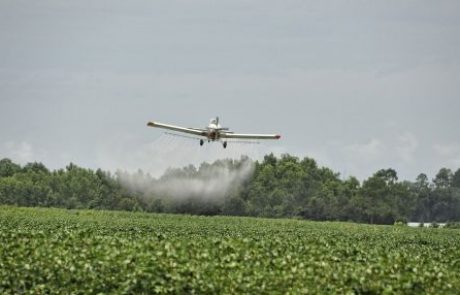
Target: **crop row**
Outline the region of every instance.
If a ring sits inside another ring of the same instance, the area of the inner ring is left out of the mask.
[[[0,293],[71,293],[78,294],[101,293],[189,293],[205,294],[228,293],[316,293],[369,294],[394,293],[415,294],[426,293],[437,294],[456,293],[460,288],[460,239],[458,230],[412,228],[389,226],[373,226],[342,223],[322,223],[293,220],[278,220],[222,217],[204,217],[97,211],[76,211],[52,209],[31,209],[8,207],[0,207]]]

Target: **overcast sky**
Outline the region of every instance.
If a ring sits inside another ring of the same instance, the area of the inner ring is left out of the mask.
[[[419,0],[415,1],[271,1],[267,0],[241,1],[127,1],[123,0],[97,1],[42,1],[0,0],[0,158],[8,157],[17,162],[40,161],[52,168],[63,168],[70,162],[89,168],[135,170],[140,169],[158,175],[169,166],[183,166],[246,153],[256,158],[270,152],[309,156],[347,177],[353,174],[363,180],[381,168],[395,168],[402,179],[413,180],[422,171],[432,178],[441,167],[460,169],[460,1]],[[200,148],[197,142],[165,135],[159,130],[146,127],[147,120],[184,125],[188,127],[204,127],[214,115],[219,115],[223,124],[238,132],[282,133],[282,141],[256,145],[231,145],[225,150],[217,144]]]

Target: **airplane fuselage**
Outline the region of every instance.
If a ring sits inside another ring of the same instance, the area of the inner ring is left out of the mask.
[[[220,139],[220,134],[217,130],[211,129],[209,129],[207,135],[206,135],[208,139],[214,141]]]
[[[220,128],[212,127],[209,126],[205,129],[207,129],[207,131],[205,135],[206,136],[208,140],[213,141],[220,140],[221,138],[221,130]]]
[[[209,124],[206,128],[206,132],[207,131],[205,135],[207,137],[208,141],[213,141],[220,140],[222,130],[226,130],[228,128],[222,128],[220,124],[219,123],[219,118],[217,117],[212,119],[211,119]]]

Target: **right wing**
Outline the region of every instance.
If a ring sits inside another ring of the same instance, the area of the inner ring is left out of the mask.
[[[206,136],[206,131],[203,129],[186,128],[157,122],[149,122],[148,121],[147,126],[151,127],[155,127],[159,128],[166,129],[179,132],[191,134],[199,136]]]
[[[228,133],[222,133],[221,136],[222,138],[237,139],[249,139],[247,140],[256,139],[280,139],[281,135],[273,134],[246,134],[230,133],[226,132]]]

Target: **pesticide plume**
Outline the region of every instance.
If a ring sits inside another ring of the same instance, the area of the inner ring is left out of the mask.
[[[231,195],[239,191],[244,183],[252,176],[254,169],[254,162],[247,157],[243,157],[239,160],[226,159],[216,161],[211,164],[207,163],[202,163],[198,169],[192,165],[187,166],[183,168],[170,168],[158,179],[152,178],[149,174],[145,174],[141,171],[131,174],[127,173],[117,172],[118,179],[122,185],[134,192],[140,192],[146,199],[150,198],[161,199],[175,202],[179,202],[193,199],[208,202],[220,202],[227,196]]]
[[[248,159],[238,162],[230,160],[217,161],[212,164],[202,164],[196,173],[180,173],[176,174],[174,170],[168,171],[159,181],[155,189],[155,193],[180,200],[190,198],[197,198],[205,200],[218,200],[223,198],[230,193],[240,188],[241,184],[252,175],[254,164]]]

